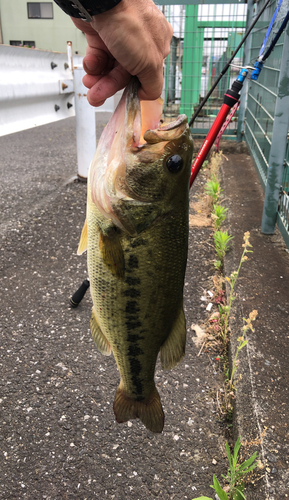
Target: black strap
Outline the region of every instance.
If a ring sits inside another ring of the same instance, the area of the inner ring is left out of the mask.
[[[116,6],[122,0],[58,0],[54,0],[57,5],[67,14],[72,17],[76,18],[80,18],[88,22],[92,22],[92,16],[100,14],[109,10]]]

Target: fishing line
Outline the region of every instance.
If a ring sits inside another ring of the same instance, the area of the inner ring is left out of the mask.
[[[281,35],[285,29],[289,19],[288,1],[283,0],[279,0],[279,3],[275,11],[271,22],[269,26],[267,31],[258,56],[257,60],[254,65],[254,71],[252,72],[251,79],[256,81],[258,78],[260,73],[263,68],[265,62],[273,50],[279,39]]]
[[[277,15],[279,11],[283,0],[279,0],[279,2],[276,9],[274,13],[271,21],[266,33],[264,40],[260,49],[259,55],[259,59],[262,55],[264,51],[270,34]]]

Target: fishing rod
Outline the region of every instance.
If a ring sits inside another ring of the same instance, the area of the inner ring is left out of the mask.
[[[215,140],[231,109],[237,104],[239,104],[240,92],[243,86],[243,83],[248,73],[248,69],[243,68],[240,72],[237,78],[233,83],[231,89],[228,89],[224,96],[224,101],[218,114],[207,136],[192,165],[191,172],[190,183],[190,187],[191,187],[203,163]]]
[[[192,116],[189,125],[191,127],[199,113],[209,98],[221,79],[227,71],[231,63],[251,32],[252,30],[263,13],[271,0],[267,0],[257,16],[251,25],[241,41],[231,57],[227,63],[222,70],[220,74],[217,79],[196,110]]]

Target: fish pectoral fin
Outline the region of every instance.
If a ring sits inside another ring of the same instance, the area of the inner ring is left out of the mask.
[[[90,321],[90,326],[92,337],[98,349],[103,355],[107,355],[107,356],[111,354],[111,347],[108,341],[105,336],[102,332],[98,324],[94,308],[92,308],[92,313]]]
[[[77,255],[80,255],[86,251],[88,246],[88,239],[87,224],[87,220],[85,220],[81,235],[77,252]]]
[[[144,401],[137,401],[131,398],[127,395],[122,387],[122,382],[116,392],[113,408],[117,423],[122,423],[134,419],[139,418],[145,426],[146,428],[155,433],[161,433],[164,425],[164,415],[159,394],[155,387],[150,397]]]
[[[180,311],[174,323],[171,331],[164,343],[161,347],[160,352],[160,358],[162,369],[167,370],[172,368],[179,363],[184,356],[185,352],[186,336],[186,324],[184,312],[182,306]]]
[[[123,250],[121,244],[118,234],[116,233],[113,235],[107,235],[100,231],[100,235],[99,244],[100,249],[103,260],[106,266],[110,271],[111,273],[121,280],[125,279],[124,278],[124,272],[125,266]]]

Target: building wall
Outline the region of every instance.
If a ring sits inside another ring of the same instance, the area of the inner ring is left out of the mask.
[[[0,0],[0,10],[2,34],[2,44],[10,45],[10,40],[20,40],[22,44],[25,41],[35,41],[35,48],[59,52],[66,52],[66,46],[68,40],[72,42],[73,53],[85,54],[86,46],[86,39],[84,34],[76,28],[69,17],[52,1],[53,15],[53,19],[28,19],[27,0]]]

